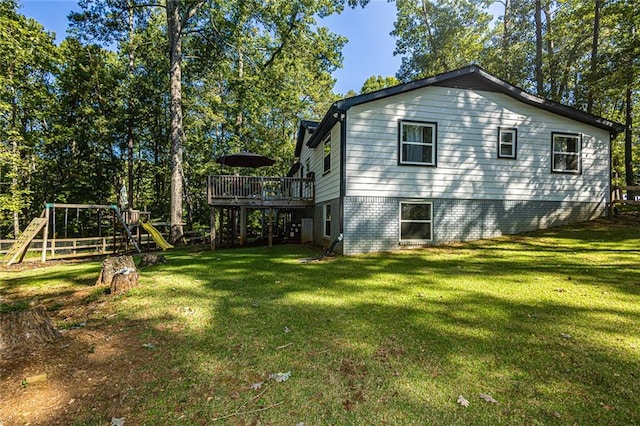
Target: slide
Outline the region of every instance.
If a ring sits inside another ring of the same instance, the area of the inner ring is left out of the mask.
[[[149,233],[159,248],[160,247],[163,251],[165,251],[170,248],[173,248],[173,246],[167,242],[156,228],[150,223],[146,221],[140,221],[140,223],[145,230]]]

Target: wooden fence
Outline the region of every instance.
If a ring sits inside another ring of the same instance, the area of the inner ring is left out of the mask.
[[[640,186],[617,186],[612,188],[611,199],[612,204],[640,205]]]
[[[115,238],[111,236],[81,238],[51,239],[47,239],[47,258],[52,259],[67,258],[108,254],[114,253],[116,251],[133,249],[133,247],[126,237],[119,235]],[[206,242],[209,233],[203,230],[201,231],[185,231],[184,234],[186,242],[196,244]],[[135,237],[141,249],[151,250],[156,248],[156,244],[149,234],[143,233]],[[42,250],[43,239],[33,239],[28,249],[26,258],[35,257],[33,253],[41,254]],[[16,240],[10,239],[4,239],[0,241],[0,255],[4,255]],[[167,237],[167,233],[162,236]]]

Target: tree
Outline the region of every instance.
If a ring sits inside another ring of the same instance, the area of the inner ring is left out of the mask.
[[[360,94],[368,93],[397,85],[401,83],[398,79],[392,76],[385,78],[379,75],[377,76],[372,76],[367,79],[360,90]]]
[[[116,54],[95,45],[84,46],[77,39],[68,38],[61,43],[59,50],[64,60],[55,74],[55,104],[51,109],[50,122],[46,142],[40,149],[39,155],[43,162],[36,172],[38,181],[47,183],[39,187],[35,195],[40,204],[44,202],[94,203],[107,204],[115,195],[114,175],[119,175],[122,171],[119,153],[126,151],[126,122],[118,118],[126,114],[127,106],[123,100],[120,82],[125,79],[126,69],[118,60]]]
[[[403,81],[436,74],[476,62],[480,59],[484,43],[488,39],[490,16],[479,7],[482,2],[471,0],[443,0],[438,2],[427,0],[396,0],[397,16],[392,33],[397,39],[394,55],[402,55],[402,64],[396,76]]]
[[[31,206],[32,189],[31,176],[38,161],[37,154],[38,148],[47,129],[48,109],[51,104],[51,73],[56,67],[57,55],[52,35],[46,32],[40,24],[17,13],[17,3],[11,0],[0,0],[0,210],[0,226],[6,219],[6,214],[12,217],[13,234],[16,238],[20,231],[20,213]]]
[[[222,94],[231,93],[245,95],[237,97],[235,120],[235,133],[240,140],[247,123],[244,110],[255,92],[255,85],[248,84],[249,78],[268,78],[267,73],[275,69],[280,60],[294,58],[292,46],[302,47],[296,53],[308,50],[310,45],[302,46],[297,41],[301,33],[314,30],[314,15],[323,16],[340,11],[346,2],[351,6],[367,4],[365,0],[341,0],[300,2],[272,1],[267,3],[249,0],[224,2],[197,0],[168,0],[164,6],[166,21],[166,34],[169,50],[169,96],[171,155],[172,161],[170,219],[171,224],[170,239],[175,244],[182,239],[183,190],[185,186],[184,161],[183,150],[187,145],[183,123],[183,86],[185,78],[183,74],[184,47],[199,47],[207,54],[201,64],[211,59],[216,66],[226,63],[235,55],[231,69],[236,72],[235,76],[224,74],[218,82]],[[139,18],[144,9],[148,16],[150,8],[161,7],[156,4],[148,4],[138,0],[82,0],[83,12],[72,16],[79,28],[96,27],[96,32],[104,39],[122,39],[127,25],[124,19],[125,12],[133,10]],[[243,65],[250,60],[262,65],[257,67],[261,73],[248,73]],[[323,43],[317,48],[324,53],[331,36],[318,39]],[[316,66],[322,63],[323,57],[319,56],[312,64]],[[325,29],[318,28],[316,33],[328,35]],[[285,77],[290,78],[294,72],[284,70]],[[236,87],[229,92],[229,83]],[[194,70],[198,67],[194,60]]]

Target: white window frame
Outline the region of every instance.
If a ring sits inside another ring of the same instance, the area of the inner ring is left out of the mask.
[[[401,120],[399,126],[398,140],[399,144],[398,161],[399,165],[436,166],[437,136],[437,123],[433,122],[424,122]],[[403,147],[409,145],[427,147],[431,147],[431,157],[430,161],[426,162],[405,161],[403,158]],[[428,142],[420,141],[409,141],[403,140],[405,126],[425,128],[432,128],[432,141]]]
[[[516,159],[517,151],[517,128],[512,128],[498,127],[498,158],[507,159]],[[503,141],[503,135],[511,133],[511,142],[509,143]],[[511,146],[511,155],[503,153],[503,146]]]
[[[582,174],[582,138],[581,134],[560,132],[552,132],[551,143],[551,171],[555,173]],[[576,140],[576,147],[577,151],[564,151],[556,149],[556,138],[571,138]],[[563,156],[567,157],[574,156],[577,160],[577,169],[573,169],[561,168],[556,165],[556,156]]]
[[[433,202],[411,201],[400,201],[399,206],[399,239],[400,243],[424,243],[433,241]],[[429,239],[402,239],[402,227],[403,223],[429,223]],[[430,215],[429,219],[414,219],[410,220],[402,218],[402,211],[403,205],[407,204],[414,205],[429,205]]]
[[[328,136],[323,142],[323,174],[328,174],[331,170],[331,136]],[[328,153],[327,150],[327,146],[328,148]]]
[[[324,203],[323,210],[323,233],[324,237],[329,238],[331,238],[331,220],[332,222],[331,204],[329,203],[325,204]],[[329,233],[327,233],[327,232],[327,227],[329,231]]]

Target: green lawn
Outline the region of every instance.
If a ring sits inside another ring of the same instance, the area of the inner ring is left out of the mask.
[[[303,264],[298,260],[316,254],[311,248],[297,246],[194,252],[179,249],[168,253],[169,264],[141,270],[141,286],[126,296],[112,297],[93,290],[85,303],[100,303],[100,312],[87,315],[87,329],[131,327],[140,344],[122,351],[148,351],[149,361],[131,367],[142,378],[124,404],[130,404],[128,424],[211,424],[215,418],[222,424],[324,425],[329,424],[412,424],[509,425],[518,424],[607,425],[640,424],[640,225],[604,221],[495,240],[429,249],[347,257]],[[24,306],[20,298],[39,297],[39,302],[58,310],[65,301],[61,297],[95,281],[100,263],[91,262],[20,272],[0,272],[0,294],[7,306]],[[118,413],[86,410],[76,423],[107,422]],[[270,374],[291,372],[288,380],[269,379]],[[465,408],[455,402],[461,394],[471,403]],[[498,404],[479,399],[479,393],[493,396]],[[67,327],[62,318],[57,325]]]

